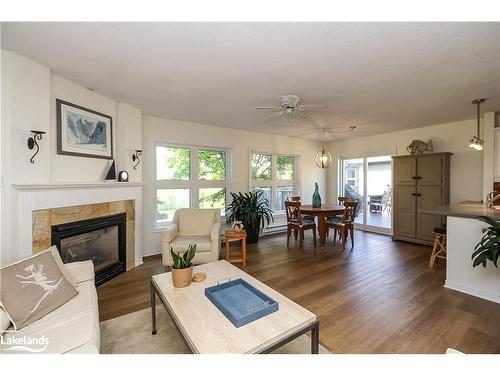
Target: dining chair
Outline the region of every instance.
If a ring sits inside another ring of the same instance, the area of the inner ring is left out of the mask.
[[[352,198],[350,197],[346,197],[340,196],[338,198],[338,203],[339,205],[343,205],[345,202],[352,201],[356,201]]]
[[[354,198],[348,197],[339,196],[337,200],[339,205],[346,205],[343,203],[347,202],[351,202],[356,200],[352,199]],[[336,218],[341,218],[344,216],[342,215],[336,215],[338,216],[333,216],[325,218],[328,220],[333,220]]]
[[[388,190],[384,191],[381,202],[382,206],[382,212],[387,211],[387,212],[390,216],[391,212],[391,209],[392,193],[390,189],[390,187]]]
[[[314,245],[316,245],[316,224],[314,220],[304,220],[304,219],[300,212],[300,208],[301,204],[300,201],[285,201],[285,205],[287,221],[287,249],[289,246],[289,240],[292,234],[292,230],[300,235],[299,243],[302,245],[304,238],[304,234],[305,230],[311,229],[313,233]]]
[[[291,196],[287,199],[290,201],[295,202],[299,202],[301,201],[301,197],[299,196]],[[314,216],[310,215],[308,215],[302,214],[303,221],[304,220],[315,221]]]
[[[354,247],[354,222],[356,215],[357,201],[345,201],[343,206],[345,206],[343,215],[341,218],[337,217],[330,219],[327,218],[326,222],[327,234],[330,228],[334,229],[334,237],[333,239],[335,243],[337,236],[337,232],[342,240],[342,246],[343,252],[345,249],[345,245],[347,241],[347,237],[350,236],[351,242],[351,246]]]

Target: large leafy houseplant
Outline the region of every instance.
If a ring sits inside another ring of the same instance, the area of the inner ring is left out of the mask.
[[[226,209],[226,221],[229,223],[235,220],[243,221],[242,222],[247,232],[247,243],[254,243],[258,241],[258,236],[261,224],[263,228],[265,223],[274,222],[273,212],[271,211],[269,200],[264,196],[264,192],[260,190],[244,193],[235,193],[231,192],[232,200],[231,204]]]
[[[500,254],[500,222],[488,217],[483,216],[479,218],[479,220],[491,225],[485,229],[485,233],[480,242],[476,245],[473,253],[471,257],[473,260],[473,267],[480,265],[486,268],[488,261],[491,261],[498,269],[498,261]]]

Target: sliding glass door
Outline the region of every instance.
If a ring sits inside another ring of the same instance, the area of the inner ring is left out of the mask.
[[[354,199],[358,202],[357,209],[357,214],[355,222],[359,224],[363,224],[364,210],[364,205],[363,203],[365,186],[364,181],[365,181],[364,174],[364,158],[359,158],[357,159],[343,159],[343,180],[342,189],[340,195],[346,197]]]
[[[357,216],[355,221],[360,229],[365,229],[383,233],[390,233],[392,224],[392,213],[391,209],[392,195],[391,183],[392,177],[391,156],[373,156],[371,157],[349,158],[341,159],[340,179],[341,183],[338,190],[340,196],[350,197],[358,202]]]

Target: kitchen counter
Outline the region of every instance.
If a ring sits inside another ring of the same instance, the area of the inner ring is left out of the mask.
[[[489,225],[476,219],[481,216],[486,216],[500,221],[500,210],[492,209],[480,202],[467,201],[460,203],[446,205],[432,209],[420,210],[425,213],[447,216],[447,250],[445,287],[495,302],[500,304],[500,271],[489,261],[486,268],[480,266],[473,268],[471,256],[476,246],[484,234],[483,230]]]
[[[468,201],[464,202],[440,206],[432,209],[423,209],[419,210],[423,213],[441,215],[446,216],[450,216],[476,219],[481,216],[486,216],[491,218],[500,220],[500,209],[495,209],[489,208],[484,204],[480,202]]]

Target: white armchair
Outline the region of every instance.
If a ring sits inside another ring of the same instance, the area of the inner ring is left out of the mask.
[[[220,219],[220,209],[204,209],[184,208],[176,211],[171,224],[162,232],[162,261],[164,266],[172,266],[173,262],[170,252],[171,246],[175,252],[184,253],[187,249],[189,244],[197,244],[197,250],[193,262],[195,264],[201,264],[219,260],[220,246],[220,230],[221,226]]]

